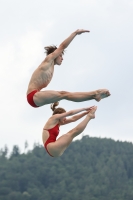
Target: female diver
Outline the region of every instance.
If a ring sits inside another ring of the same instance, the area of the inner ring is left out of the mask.
[[[88,123],[91,119],[95,118],[95,112],[97,108],[96,106],[89,107],[87,108],[83,108],[72,110],[67,112],[62,108],[56,108],[56,105],[57,107],[59,103],[58,102],[51,104],[51,109],[53,110],[53,114],[48,120],[45,125],[43,129],[42,138],[44,146],[47,152],[50,156],[55,157],[61,156],[70,144],[74,138],[78,135],[83,132]],[[60,137],[56,140],[57,137],[59,133],[59,127],[62,125],[68,124],[69,123],[74,122],[81,118],[86,115],[85,119],[81,122],[74,128],[65,134]],[[65,117],[72,116],[73,114],[74,116],[70,118],[67,118]],[[79,113],[81,114],[76,115],[74,115],[78,113]],[[84,112],[82,113],[79,112]]]

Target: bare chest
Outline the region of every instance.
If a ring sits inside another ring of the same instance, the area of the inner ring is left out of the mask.
[[[54,70],[54,66],[52,66],[46,70],[40,67],[36,70],[35,71],[32,76],[29,84],[28,90],[27,94],[28,93],[34,89],[35,91],[35,89],[40,90],[43,88],[47,87],[47,86],[50,82],[53,76]]]
[[[50,82],[53,76],[54,71],[53,67],[52,69],[47,69],[49,70],[45,71],[42,73],[40,78],[42,79],[40,80],[42,84],[42,85],[46,87]]]

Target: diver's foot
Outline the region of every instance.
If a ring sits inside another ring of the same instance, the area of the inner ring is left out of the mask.
[[[111,95],[109,91],[110,90],[104,89],[99,89],[98,91],[97,89],[94,99],[99,102],[100,100],[107,97]]]
[[[92,108],[91,109],[87,115],[90,119],[94,119],[95,117],[95,113],[97,109],[97,106],[95,106]]]

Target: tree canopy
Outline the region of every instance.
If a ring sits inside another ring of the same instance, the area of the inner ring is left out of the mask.
[[[133,200],[133,144],[128,142],[115,141],[111,139],[91,138],[89,136],[85,136],[80,140],[74,141],[64,153],[61,157],[55,158],[49,156],[42,145],[38,144],[34,145],[34,148],[26,153],[21,154],[18,146],[14,145],[11,153],[9,157],[7,157],[8,149],[7,145],[6,147],[0,151],[0,200],[72,200]],[[25,148],[28,148],[28,142],[25,142]]]

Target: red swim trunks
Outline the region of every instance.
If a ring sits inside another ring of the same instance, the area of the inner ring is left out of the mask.
[[[38,90],[35,90],[33,91],[27,95],[27,100],[29,104],[33,107],[40,107],[36,105],[33,100],[33,97],[36,92],[38,92]]]
[[[47,146],[49,143],[54,142],[55,142],[57,137],[59,133],[59,125],[57,124],[56,126],[50,129],[43,129],[46,130],[49,132],[49,137],[45,143],[44,145],[46,150],[49,155],[53,157],[48,151]]]

